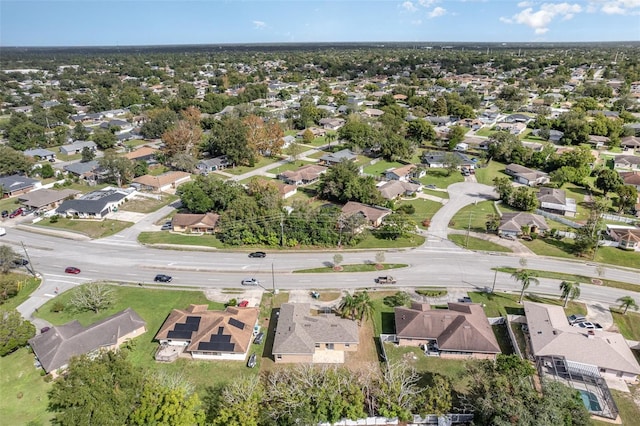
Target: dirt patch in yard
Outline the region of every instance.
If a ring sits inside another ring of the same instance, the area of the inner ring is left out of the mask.
[[[372,321],[365,321],[359,328],[359,341],[358,350],[355,352],[345,352],[345,366],[351,370],[355,371],[364,370],[372,371],[374,369],[379,369],[379,359],[377,350],[376,339],[374,336]]]

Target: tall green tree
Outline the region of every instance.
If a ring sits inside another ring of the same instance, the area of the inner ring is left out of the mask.
[[[28,340],[35,336],[35,326],[30,322],[22,318],[21,314],[16,310],[9,311],[2,309],[0,312],[0,356],[4,356],[26,345]]]
[[[618,200],[617,202],[618,208],[618,212],[622,213],[626,210],[631,210],[635,205],[638,198],[638,192],[635,186],[631,185],[621,185],[615,190],[618,196]]]
[[[602,191],[605,198],[609,192],[614,191],[619,187],[623,185],[624,183],[617,171],[609,169],[602,169],[598,174],[595,182],[595,186]]]
[[[134,173],[134,163],[127,158],[119,155],[112,150],[107,150],[102,157],[98,160],[99,164],[106,172],[106,180],[117,185],[118,187],[122,187],[123,185],[128,183],[133,179]]]
[[[12,247],[8,245],[0,245],[0,272],[3,274],[7,274],[10,270],[13,265],[13,261],[18,258],[18,254],[14,251]]]
[[[518,303],[521,304],[523,299],[525,290],[529,287],[531,283],[538,285],[540,281],[536,277],[535,273],[530,271],[521,269],[514,272],[511,276],[512,278],[521,284],[521,290],[519,298]]]
[[[566,307],[569,299],[573,300],[580,297],[580,291],[579,282],[562,281],[560,284],[560,288],[562,293],[561,297],[564,301],[563,307],[567,308]]]
[[[631,308],[637,311],[639,307],[635,300],[630,296],[624,296],[618,299],[617,298],[617,302],[620,302],[620,309],[624,309],[623,314],[626,314],[628,309]]]

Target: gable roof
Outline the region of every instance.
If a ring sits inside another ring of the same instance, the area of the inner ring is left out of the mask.
[[[426,339],[435,339],[440,350],[484,353],[501,353],[500,349],[495,336],[481,305],[472,303],[448,303],[448,309],[430,309],[429,304],[413,303],[411,308],[401,307],[395,307],[394,312],[397,338]]]
[[[637,186],[640,185],[640,172],[634,172],[620,172],[619,174],[623,181],[626,185],[633,185]]]
[[[46,149],[38,148],[34,149],[29,149],[24,151],[24,155],[32,157],[38,156],[44,158],[44,157],[55,156],[55,153]]]
[[[524,301],[524,307],[530,334],[532,349],[534,356],[562,356],[567,360],[634,374],[640,374],[640,367],[624,338],[621,334],[598,330],[589,336],[588,331],[570,325],[561,306],[549,305]]]
[[[393,199],[400,195],[404,194],[408,192],[415,192],[420,189],[420,185],[409,182],[406,182],[397,180],[393,180],[388,182],[377,188],[385,199]]]
[[[640,165],[640,157],[632,155],[619,155],[614,157],[614,162],[616,164],[631,165]]]
[[[19,175],[12,175],[0,177],[0,187],[2,187],[5,193],[13,192],[29,188],[30,188],[40,181],[25,176]]]
[[[319,160],[332,163],[338,163],[343,160],[354,161],[357,157],[353,152],[348,149],[344,149],[334,153],[330,153],[323,155]]]
[[[284,303],[281,307],[275,334],[272,354],[314,354],[316,343],[340,343],[355,344],[359,343],[358,327],[354,321],[338,317],[332,314],[314,316],[310,316],[310,303]]]
[[[621,138],[620,142],[621,146],[630,147],[640,147],[640,138],[639,138],[635,136],[626,136],[628,137]]]
[[[258,318],[259,312],[257,308],[248,308],[228,307],[223,311],[209,311],[207,305],[191,305],[186,309],[173,309],[156,335],[154,340],[163,340],[167,339],[189,342],[186,351],[211,351],[231,353],[246,353],[250,346],[254,326]]]
[[[103,212],[110,203],[118,202],[127,197],[127,193],[120,190],[104,190],[94,191],[83,196],[77,199],[66,200],[55,210],[59,213],[64,213],[69,211],[73,211],[86,214],[98,214]]]
[[[566,192],[563,190],[554,188],[542,187],[537,195],[538,200],[542,203],[565,204],[566,200]]]
[[[418,167],[412,164],[408,164],[391,170],[389,170],[389,172],[394,174],[399,177],[403,177],[408,175],[409,174]]]
[[[172,222],[172,226],[186,227],[190,227],[198,225],[213,228],[215,228],[220,215],[213,213],[209,212],[204,214],[194,214],[178,213],[173,217]]]
[[[132,181],[135,183],[154,188],[160,188],[186,178],[191,176],[189,173],[181,171],[170,171],[157,176],[149,175],[149,174],[137,177]]]
[[[63,166],[63,169],[68,172],[75,174],[79,176],[83,175],[86,173],[92,172],[96,170],[100,167],[98,160],[93,160],[86,162],[79,162],[70,164]]]
[[[155,155],[158,151],[157,149],[146,146],[140,148],[125,154],[124,157],[129,159],[131,160],[135,160],[139,158],[148,157]]]
[[[288,180],[293,181],[310,181],[318,178],[321,174],[325,173],[327,169],[326,167],[314,164],[310,164],[302,167],[296,170],[284,171],[280,175]]]
[[[341,210],[345,215],[350,216],[354,214],[362,214],[368,221],[374,222],[392,213],[390,209],[382,207],[366,205],[358,202],[353,201],[349,201],[343,206]]]
[[[501,219],[501,223],[498,229],[501,231],[521,232],[522,226],[535,226],[541,230],[545,231],[549,229],[544,217],[539,215],[525,212],[518,212],[516,213],[504,213]]]
[[[49,189],[41,189],[18,196],[18,200],[25,205],[32,207],[39,208],[54,203],[58,202],[67,198],[81,193],[80,191],[66,188],[68,189],[57,190]]]
[[[28,341],[45,371],[50,372],[67,365],[71,357],[89,353],[100,348],[112,346],[118,343],[119,339],[145,326],[145,322],[132,308],[128,308],[87,327],[83,326],[76,320],[60,326],[52,326],[50,330],[32,338]]]

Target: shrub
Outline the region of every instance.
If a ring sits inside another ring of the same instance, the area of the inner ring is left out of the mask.
[[[57,223],[59,219],[59,215],[55,215],[51,216],[49,220],[50,220],[50,223]]]
[[[447,294],[447,290],[443,289],[416,289],[416,293],[423,296],[428,297],[441,297]]]
[[[400,212],[411,215],[415,213],[415,207],[411,204],[403,204],[397,208],[397,211]]]
[[[54,302],[50,309],[50,311],[56,313],[64,311],[65,307],[65,304],[62,302],[58,300]]]
[[[226,306],[232,306],[230,307],[237,306],[238,302],[236,298],[232,298],[227,302]]]
[[[400,291],[391,296],[387,296],[383,299],[383,303],[389,307],[406,306],[410,305],[411,299],[409,294],[403,291]]]
[[[44,381],[47,383],[51,382],[53,379],[52,375],[50,374],[46,374],[44,377]]]

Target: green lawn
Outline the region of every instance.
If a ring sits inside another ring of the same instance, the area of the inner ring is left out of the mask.
[[[486,232],[486,228],[487,216],[491,214],[496,214],[493,201],[484,201],[476,204],[472,204],[464,207],[456,213],[450,222],[449,226],[454,229],[466,230],[470,228],[471,231],[480,232]]]
[[[640,341],[640,314],[633,312],[630,308],[624,316],[621,309],[611,309],[615,325],[617,326],[620,332],[626,339],[631,340]],[[640,303],[640,301],[636,302]]]
[[[32,226],[59,229],[83,234],[93,239],[103,238],[114,234],[133,225],[133,222],[128,222],[106,219],[101,221],[63,218],[59,218],[57,222],[51,223],[50,219],[46,218]]]
[[[128,201],[121,205],[120,210],[127,211],[143,213],[150,213],[155,211],[164,206],[177,200],[179,198],[174,195],[164,194],[160,200],[157,200],[153,198],[143,196],[139,196]]]
[[[30,423],[37,424],[49,424],[52,416],[47,410],[48,400],[47,393],[51,388],[51,383],[46,383],[40,374],[41,370],[34,367],[35,356],[26,348],[22,348],[11,354],[0,358],[0,396],[0,411],[2,415],[2,423],[8,425],[26,425]]]
[[[613,247],[600,247],[596,254],[595,261],[597,262],[620,266],[640,269],[640,253],[632,251],[628,251]]]
[[[171,364],[155,363],[154,356],[158,344],[152,340],[173,308],[185,309],[191,304],[208,304],[210,309],[225,309],[222,304],[207,300],[203,293],[198,291],[169,290],[119,286],[114,286],[116,302],[111,308],[97,314],[89,312],[77,313],[72,311],[57,313],[50,312],[50,308],[54,301],[50,301],[42,307],[37,315],[54,324],[59,325],[75,319],[84,325],[88,325],[129,307],[133,308],[147,323],[147,332],[134,340],[131,358],[135,364],[148,369],[152,372],[181,373],[195,385],[199,394],[203,396],[205,387],[216,384],[228,382],[239,376],[249,374],[258,374],[258,369],[247,369],[242,361],[194,361],[187,359],[181,359]],[[56,297],[55,301],[60,301],[66,304],[73,294],[73,290]]]
[[[143,244],[164,244],[187,245],[223,248],[224,246],[222,242],[212,235],[194,235],[174,233],[163,231],[159,231],[155,232],[141,232],[138,237],[138,241]]]
[[[572,259],[577,258],[570,252],[573,245],[573,240],[566,238],[559,240],[552,238],[537,238],[536,240],[528,241],[521,240],[519,241],[536,254],[542,256],[549,256]]]
[[[403,200],[396,203],[396,208],[402,205],[408,204],[413,206],[415,208],[415,212],[407,216],[414,222],[422,229],[427,229],[421,224],[424,220],[428,219],[430,220],[437,211],[442,207],[441,203],[430,200],[419,198],[420,199],[407,200]]]
[[[17,198],[13,197],[14,198],[8,198],[0,199],[0,211],[2,211],[6,210],[10,212],[20,207],[20,205]]]
[[[487,167],[475,169],[476,180],[480,183],[488,185],[493,186],[493,179],[497,177],[504,177],[508,176],[504,172],[506,165],[500,162],[492,160],[487,165]]]
[[[370,297],[373,305],[373,312],[374,336],[378,336],[381,334],[394,334],[395,332],[394,308],[386,305],[383,302],[385,297],[394,295],[397,291],[390,290],[388,291],[379,291],[369,292]]]
[[[621,417],[623,425],[629,425],[638,424],[636,423],[640,418],[640,408],[634,400],[632,394],[615,390],[611,390],[612,395],[615,403],[618,408],[620,417]],[[638,395],[637,385],[630,388],[636,388],[634,394]],[[609,425],[612,423],[600,422],[600,424]]]
[[[519,294],[511,294],[495,292],[496,293],[474,292],[468,292],[469,296],[474,303],[479,303],[483,304],[485,313],[488,317],[506,316],[508,314],[513,314],[520,315],[524,314],[524,309],[522,305],[518,304]],[[534,295],[528,295],[526,290],[524,300],[555,305],[562,305],[563,301],[559,299],[555,299],[545,298]],[[586,307],[582,304],[575,302],[569,302],[565,311],[567,315],[574,314],[586,314]],[[534,284],[529,288],[534,290]]]
[[[148,174],[152,176],[158,176],[170,170],[168,167],[161,165],[160,165],[150,168]]]
[[[266,172],[277,175],[283,172],[288,171],[296,170],[305,165],[310,164],[314,164],[314,162],[308,161],[298,160],[294,162],[288,162],[282,165],[269,170]]]
[[[227,173],[235,175],[240,175],[248,172],[255,169],[266,166],[280,160],[280,158],[275,158],[260,157],[259,161],[257,161],[253,167],[245,166],[241,166],[231,167],[224,170]]]
[[[479,238],[471,237],[471,236],[467,238],[467,236],[462,234],[449,234],[448,239],[452,241],[459,246],[466,248],[470,250],[484,251],[501,252],[512,252],[512,250],[508,248],[490,241],[484,240]]]
[[[367,264],[350,264],[340,265],[343,269],[338,272],[368,272],[388,270],[402,268],[409,266],[406,264],[387,264],[383,263],[381,268],[376,267],[376,264],[372,263]],[[320,268],[315,268],[300,270],[296,270],[292,273],[335,273],[336,271],[331,267],[322,267]]]
[[[426,239],[419,235],[413,235],[403,238],[398,238],[397,240],[379,239],[372,235],[370,235],[353,247],[356,249],[373,249],[415,247],[422,245]]]
[[[381,160],[374,164],[364,167],[364,173],[376,176],[383,174],[386,170],[394,168],[398,168],[403,166],[403,164],[398,162],[390,162],[385,160]]]
[[[448,176],[446,170],[438,169],[430,169],[427,171],[427,175],[418,180],[424,185],[435,185],[439,188],[445,189],[451,184],[464,181],[464,178],[460,172],[454,171]]]
[[[488,137],[492,135],[497,132],[486,127],[483,127],[477,131],[476,131],[475,135],[480,136]]]
[[[31,275],[27,275],[20,273],[11,272],[0,276],[0,281],[12,282],[19,281],[19,289],[17,295],[0,303],[0,308],[7,310],[12,310],[27,300],[30,294],[37,289],[40,284],[41,280],[37,278],[33,278]]]
[[[427,189],[423,189],[422,193],[423,192],[426,194],[434,196],[440,198],[445,199],[449,199],[449,195],[448,192],[443,191],[439,191]]]

